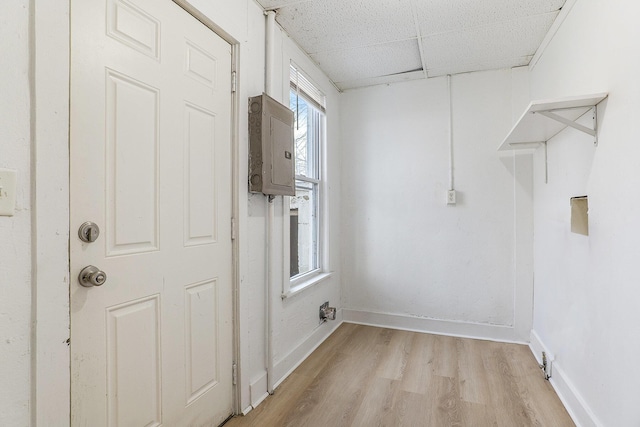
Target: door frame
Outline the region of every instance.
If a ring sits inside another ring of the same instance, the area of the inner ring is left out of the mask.
[[[33,0],[29,26],[31,59],[29,67],[30,85],[31,149],[31,204],[32,208],[31,295],[31,425],[71,425],[70,398],[71,383],[69,333],[70,323],[70,285],[74,279],[70,277],[69,244],[75,233],[70,228],[69,134],[70,118],[70,1],[54,2]],[[232,216],[237,224],[239,208],[239,93],[237,89],[232,95],[231,126]],[[237,236],[232,242],[232,286],[233,358],[239,370],[240,349],[239,342],[239,240]],[[231,63],[238,82],[240,43],[185,0],[165,0],[174,2],[231,45]],[[236,414],[240,412],[240,380],[233,386],[233,409]]]

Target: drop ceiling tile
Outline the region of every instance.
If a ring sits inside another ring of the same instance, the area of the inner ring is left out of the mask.
[[[310,2],[296,3],[279,9],[276,19],[292,38],[309,54],[341,49],[346,49],[408,39],[418,37],[409,0],[315,0]]]
[[[333,82],[342,82],[390,75],[420,70],[422,66],[417,39],[364,47],[360,48],[318,53],[310,55]]]
[[[503,64],[505,59],[526,57],[534,54],[542,41],[558,13],[549,13],[500,23],[423,37],[422,42],[427,69],[440,69],[450,67],[454,68],[462,65],[477,64]]]
[[[562,8],[566,0],[459,0],[454,1],[448,0],[415,0],[414,3],[420,25],[421,36],[424,36],[501,22],[558,11]]]

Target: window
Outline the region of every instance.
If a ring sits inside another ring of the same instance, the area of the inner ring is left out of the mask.
[[[295,185],[297,194],[290,198],[289,210],[290,242],[290,276],[292,284],[321,271],[321,209],[322,197],[321,190],[322,178],[321,155],[325,129],[325,96],[292,65],[290,77],[290,107],[294,114]]]

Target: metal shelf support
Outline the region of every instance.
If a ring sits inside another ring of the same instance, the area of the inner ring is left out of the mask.
[[[593,116],[593,129],[586,126],[580,124],[575,121],[561,116],[555,113],[556,111],[565,109],[558,109],[535,111],[534,114],[540,114],[548,118],[585,133],[594,137],[594,144],[596,147],[598,143],[597,136],[597,110],[596,106],[593,106],[590,111],[592,112]]]
[[[596,146],[598,142],[597,136],[598,130],[597,105],[607,97],[608,93],[598,93],[596,94],[532,101],[499,146],[497,150],[516,150],[533,148],[544,142],[548,141],[568,127],[571,127],[593,137]],[[585,124],[584,122],[578,123],[579,119],[590,112],[593,116],[593,125]]]

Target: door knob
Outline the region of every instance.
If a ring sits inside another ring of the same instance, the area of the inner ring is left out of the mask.
[[[96,267],[91,265],[89,265],[82,270],[79,275],[78,278],[80,284],[85,287],[101,286],[105,283],[107,279],[107,275]]]

